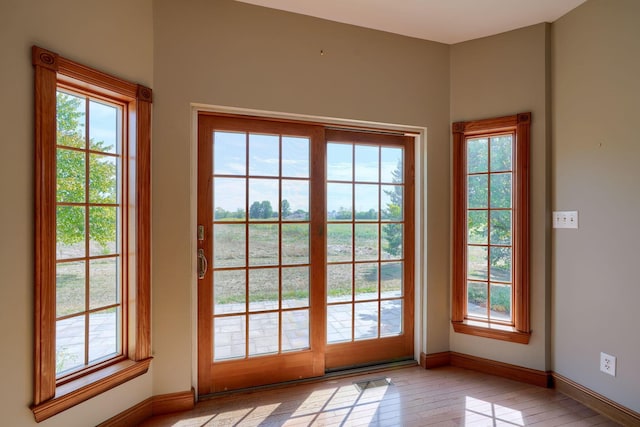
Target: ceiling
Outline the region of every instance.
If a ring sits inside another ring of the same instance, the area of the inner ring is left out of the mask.
[[[237,0],[243,2],[287,11],[418,38],[450,44],[483,37],[543,22],[552,22],[584,2],[586,0]]]

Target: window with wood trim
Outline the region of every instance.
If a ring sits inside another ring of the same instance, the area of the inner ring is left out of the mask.
[[[34,402],[32,408],[38,422],[146,372],[150,363],[150,140],[151,90],[78,64],[54,53],[34,46],[33,59],[35,74],[35,342]]]
[[[500,118],[454,123],[452,127],[453,135],[454,176],[453,181],[454,212],[453,225],[453,261],[452,324],[456,332],[527,344],[530,336],[529,306],[529,169],[530,113],[520,113],[515,115]]]

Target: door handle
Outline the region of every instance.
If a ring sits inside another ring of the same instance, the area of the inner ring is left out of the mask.
[[[204,279],[208,269],[208,262],[203,249],[199,249],[198,252],[198,279]]]

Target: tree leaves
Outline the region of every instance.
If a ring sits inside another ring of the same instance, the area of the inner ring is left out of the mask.
[[[118,203],[118,157],[86,152],[84,99],[58,91],[57,96],[57,142],[58,146],[56,160],[56,187],[58,203],[74,203],[83,204],[87,203],[114,204]],[[85,233],[86,215],[89,215],[90,238],[100,244],[104,251],[116,249],[111,247],[115,241],[118,209],[114,207],[108,208],[90,208],[87,214],[85,206],[59,206],[57,210],[57,239],[59,243],[70,245],[82,242],[86,237]],[[111,149],[104,142],[91,140],[92,150],[107,151]],[[87,159],[89,164],[87,169]]]

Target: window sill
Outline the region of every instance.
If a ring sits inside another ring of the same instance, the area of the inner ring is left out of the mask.
[[[451,321],[455,332],[460,333],[494,339],[523,344],[528,344],[532,332],[525,332],[519,331],[512,327],[476,321],[466,320],[461,322]]]
[[[89,399],[147,372],[152,358],[148,358],[141,361],[135,361],[128,359],[92,373],[73,380],[60,386],[56,387],[56,393],[54,397],[38,405],[30,407],[32,408],[36,422],[40,422]]]

